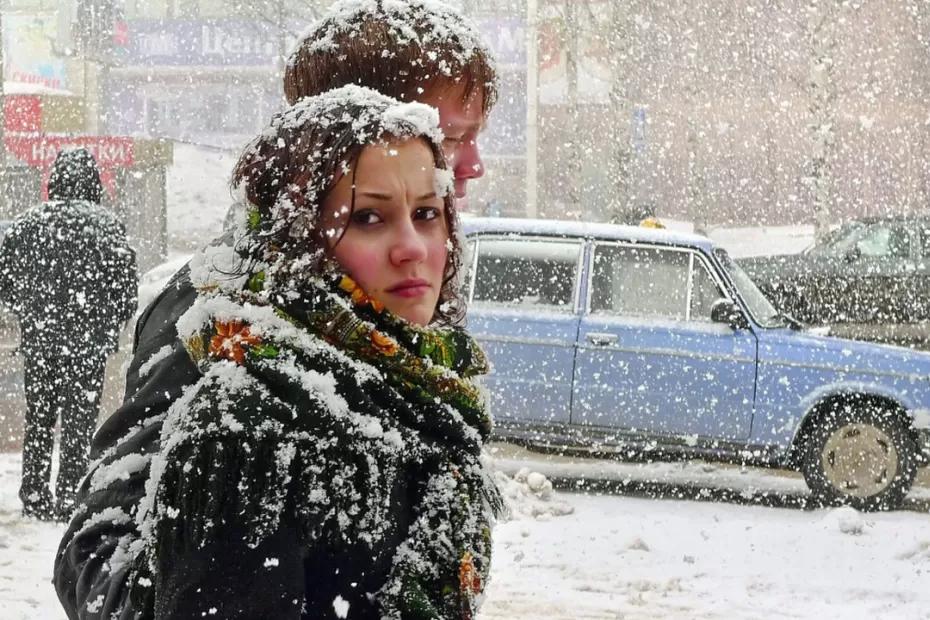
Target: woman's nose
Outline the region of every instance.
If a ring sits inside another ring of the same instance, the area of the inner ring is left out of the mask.
[[[411,221],[404,224],[400,225],[392,245],[390,252],[390,259],[394,264],[399,265],[408,262],[419,262],[425,259],[427,251],[425,241],[414,225]]]

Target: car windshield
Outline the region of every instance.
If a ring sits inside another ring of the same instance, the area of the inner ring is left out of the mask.
[[[862,222],[854,221],[846,224],[828,233],[822,241],[816,243],[808,248],[805,252],[813,256],[838,256],[843,255],[856,245],[862,234],[865,228]]]
[[[785,327],[788,323],[787,319],[777,311],[744,270],[735,263],[725,250],[719,248],[714,251],[716,257],[725,268],[751,315],[760,326],[768,328]]]

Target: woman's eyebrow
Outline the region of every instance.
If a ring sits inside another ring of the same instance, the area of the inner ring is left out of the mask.
[[[383,201],[389,201],[393,199],[392,195],[379,192],[371,191],[366,191],[359,194],[361,196]]]
[[[381,201],[388,201],[393,200],[393,195],[372,191],[360,192],[359,196],[362,197],[370,198]],[[434,190],[418,197],[416,201],[423,201],[438,198]]]

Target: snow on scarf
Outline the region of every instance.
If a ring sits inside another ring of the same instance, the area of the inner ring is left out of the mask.
[[[480,462],[480,448],[490,432],[490,420],[473,378],[487,371],[486,359],[477,345],[460,329],[422,329],[393,316],[343,275],[311,281],[299,295],[269,295],[262,271],[204,288],[194,306],[178,322],[179,335],[204,376],[171,407],[162,432],[162,452],[155,459],[139,515],[147,560],[135,581],[148,584],[160,539],[172,528],[182,528],[192,543],[210,540],[212,524],[233,508],[250,527],[249,545],[256,546],[275,529],[285,510],[300,526],[303,545],[325,542],[377,545],[389,527],[391,482],[414,462],[426,484],[419,506],[413,506],[414,522],[394,558],[389,580],[376,595],[384,618],[473,618],[486,582],[490,560],[490,526],[501,505],[497,489]]]

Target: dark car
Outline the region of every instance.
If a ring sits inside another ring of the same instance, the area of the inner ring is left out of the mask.
[[[770,256],[741,259],[739,263],[777,308],[802,322],[813,325],[830,325],[834,334],[900,344],[930,345],[930,215],[860,218],[846,223],[800,254]]]

